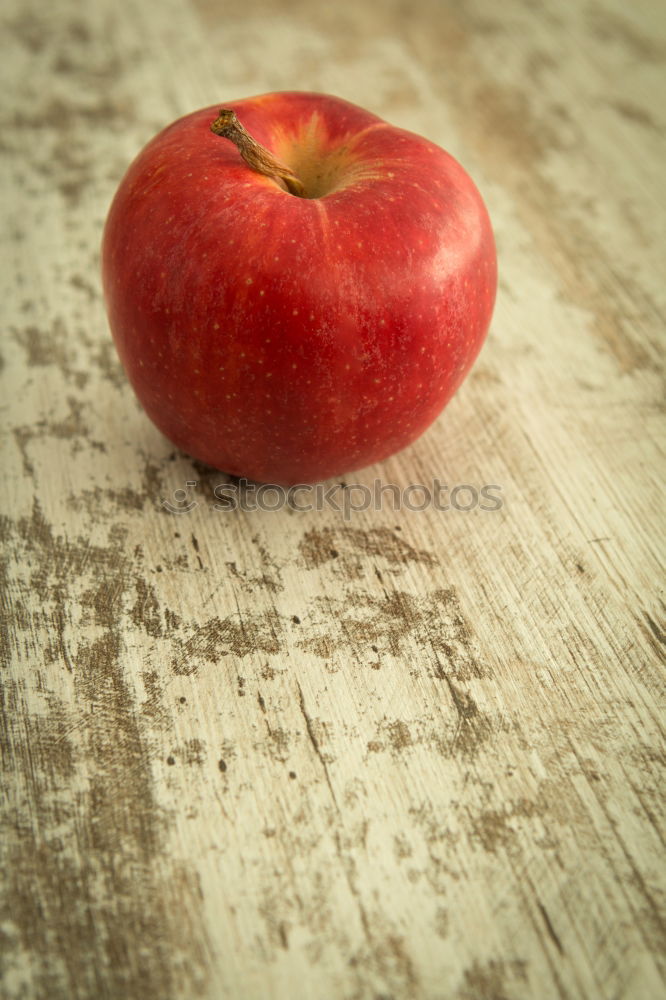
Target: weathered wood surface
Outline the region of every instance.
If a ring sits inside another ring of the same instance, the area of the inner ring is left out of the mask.
[[[2,68],[3,330],[3,665],[2,995],[10,1000],[101,998],[300,998],[476,1000],[534,998],[653,998],[664,995],[663,615],[660,537],[663,310],[664,15],[657,3],[388,2],[380,4],[114,0],[5,1]],[[215,510],[213,491],[225,478],[195,465],[160,437],[136,404],[115,357],[100,298],[98,247],[106,208],[129,159],[158,128],[195,107],[264,91],[295,87],[335,92],[444,145],[467,166],[485,195],[496,229],[502,282],[490,339],[471,377],[439,422],[410,450],[347,483],[498,485],[501,510],[393,510],[278,512]],[[171,514],[160,501],[178,502],[180,488],[196,508]]]

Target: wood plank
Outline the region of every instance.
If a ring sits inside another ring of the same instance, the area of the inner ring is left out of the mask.
[[[663,242],[664,65],[665,28],[656,5],[486,3],[311,4],[252,0],[236,10],[209,0],[41,5],[8,0],[4,8],[2,171],[3,430],[2,687],[3,753],[1,979],[7,1000],[102,998],[304,998],[465,1000],[593,997],[637,1000],[664,995],[663,598],[663,284],[655,267]],[[320,510],[218,510],[214,491],[226,478],[174,451],[142,414],[115,357],[99,290],[99,243],[107,205],[128,162],[159,127],[198,106],[291,87],[335,92],[444,145],[468,167],[486,198],[496,231],[502,281],[490,338],[473,373],[435,426],[410,450],[347,478]],[[408,509],[408,486],[436,487],[494,486],[500,509]],[[361,492],[395,484],[403,503],[393,510],[392,494],[360,511]],[[174,514],[179,489],[194,509]]]

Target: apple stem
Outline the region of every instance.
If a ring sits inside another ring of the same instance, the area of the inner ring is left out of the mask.
[[[238,119],[235,112],[230,109],[221,109],[218,118],[211,123],[210,128],[214,134],[231,140],[237,147],[244,162],[253,170],[266,176],[278,178],[283,181],[287,189],[291,194],[301,197],[305,197],[305,190],[304,186],[297,176],[289,168],[255,140],[245,129]]]

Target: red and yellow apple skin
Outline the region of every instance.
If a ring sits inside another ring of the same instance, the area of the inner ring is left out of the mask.
[[[181,449],[226,473],[279,484],[320,481],[382,460],[413,442],[440,413],[470,369],[486,336],[496,294],[496,253],[490,221],[479,192],[463,168],[444,150],[416,134],[391,126],[369,112],[333,96],[286,91],[228,103],[247,132],[300,176],[308,197],[290,195],[280,181],[249,169],[233,143],[209,131],[221,105],[194,112],[164,129],[140,153],[123,178],[107,217],[102,248],[103,283],[110,325],[121,360],[139,400],[158,428]]]

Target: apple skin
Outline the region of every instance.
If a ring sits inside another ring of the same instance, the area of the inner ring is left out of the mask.
[[[378,462],[413,442],[439,414],[471,368],[487,333],[496,294],[496,252],[490,221],[479,192],[458,162],[437,145],[336,97],[308,92],[280,92],[227,103],[248,132],[302,178],[310,197],[290,195],[280,181],[249,169],[233,143],[209,131],[220,104],[188,114],[160,132],[133,161],[118,189],[107,218],[102,245],[103,284],[110,325],[121,361],[143,408],[168,439],[194,457],[229,474],[285,485],[318,481]]]

